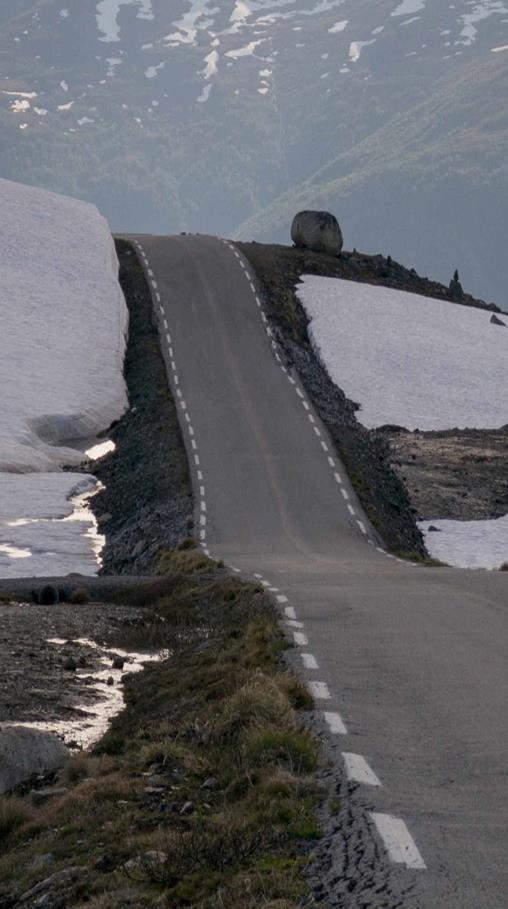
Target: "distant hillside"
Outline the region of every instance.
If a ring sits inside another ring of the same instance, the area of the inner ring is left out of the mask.
[[[346,245],[389,254],[445,281],[457,266],[470,292],[508,307],[504,273],[504,240],[508,226],[506,146],[507,138],[508,5],[500,0],[459,0],[451,7],[436,0],[229,0],[217,5],[208,0],[66,0],[3,0],[0,11],[0,149],[3,175],[96,201],[116,229],[174,232],[186,230],[286,241],[292,213],[301,206],[333,208],[344,226]]]

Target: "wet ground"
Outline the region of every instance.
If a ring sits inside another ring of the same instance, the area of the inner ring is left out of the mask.
[[[153,659],[153,655],[128,652],[121,647],[126,635],[141,620],[139,611],[129,607],[104,603],[66,604],[43,606],[30,603],[5,603],[0,603],[0,723],[17,723],[28,724],[59,733],[69,745],[87,746],[100,737],[112,717],[123,706],[122,678],[127,672],[139,671],[144,661]]]

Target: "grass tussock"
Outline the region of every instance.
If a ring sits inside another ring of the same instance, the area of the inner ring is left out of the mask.
[[[91,754],[75,756],[55,782],[68,790],[42,806],[32,807],[28,799],[5,799],[0,803],[0,898],[16,900],[48,872],[37,870],[37,856],[52,855],[51,873],[79,864],[87,867],[86,907],[101,909],[127,905],[223,909],[228,905],[240,909],[294,909],[306,892],[302,872],[311,843],[321,835],[315,819],[315,805],[326,797],[313,777],[318,764],[318,746],[302,722],[301,710],[311,708],[313,703],[301,682],[285,668],[281,656],[286,646],[274,611],[261,588],[241,582],[191,549],[164,556],[168,572],[158,580],[126,592],[125,598],[144,612],[134,632],[141,643],[144,634],[152,635],[156,622],[164,641],[171,641],[172,657],[126,679],[126,708]],[[83,894],[76,884],[58,905],[84,907]]]

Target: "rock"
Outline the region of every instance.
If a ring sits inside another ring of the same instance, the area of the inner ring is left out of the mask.
[[[58,769],[65,765],[70,755],[68,750],[61,740],[53,734],[22,727],[7,727],[0,730],[0,793],[7,792],[19,784],[29,780],[34,774],[44,774]]]
[[[194,805],[193,802],[189,801],[182,806],[179,813],[182,815],[193,813],[194,809]]]
[[[499,319],[494,313],[491,317],[490,322],[492,324],[502,326],[506,326],[506,323]]]
[[[97,517],[97,523],[100,527],[101,526],[109,522],[112,518],[112,514],[108,512],[105,512]]]
[[[66,794],[68,790],[62,787],[63,788],[50,788],[34,790],[30,793],[32,803],[35,805],[41,805],[53,799],[61,797]]]
[[[45,853],[35,857],[33,861],[31,866],[34,871],[38,871],[50,866],[54,864],[55,858],[52,853]]]
[[[144,540],[139,540],[132,550],[131,555],[132,558],[135,558],[142,553],[146,546],[146,541]]]
[[[149,850],[142,855],[137,856],[135,859],[131,859],[124,863],[123,867],[126,872],[131,872],[141,868],[146,868],[152,866],[165,864],[167,862],[168,856],[165,852],[153,850]]]
[[[440,528],[439,528],[434,525],[429,525],[428,530],[428,532],[441,532]]]
[[[107,680],[107,685],[109,686],[113,686],[114,684],[114,678],[111,676],[109,676]]]
[[[206,779],[203,783],[201,788],[210,790],[215,789],[218,787],[218,781],[215,777],[211,777]]]
[[[75,671],[77,668],[77,664],[75,660],[71,655],[64,660],[63,664],[63,668],[68,671]]]
[[[112,665],[113,669],[122,670],[124,667],[125,663],[125,659],[119,655],[117,655],[113,658]]]
[[[337,220],[331,213],[320,211],[301,211],[294,218],[291,229],[291,238],[297,248],[306,248],[314,252],[320,252],[339,257],[343,246],[343,236]]]
[[[56,909],[71,904],[70,899],[77,883],[81,884],[88,870],[82,866],[73,866],[58,872],[38,883],[19,897],[17,905],[29,905],[43,909]]]

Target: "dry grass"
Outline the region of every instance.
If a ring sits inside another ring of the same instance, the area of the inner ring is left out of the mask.
[[[22,800],[1,800],[0,839],[3,843],[0,867],[0,897],[14,901],[41,877],[34,869],[37,855],[52,853],[52,871],[83,863],[89,870],[88,905],[94,909],[153,906],[219,909],[232,905],[237,909],[292,909],[305,892],[302,873],[307,845],[321,835],[314,816],[314,804],[326,798],[314,780],[319,750],[297,711],[313,705],[300,681],[283,666],[281,655],[286,646],[274,611],[261,588],[237,581],[195,550],[183,550],[170,559],[171,573],[126,594],[126,599],[140,608],[144,617],[136,631],[140,641],[158,627],[173,640],[173,657],[126,679],[126,709],[91,755],[76,755],[56,782],[69,790],[62,796],[34,809]],[[81,893],[73,893],[61,908],[83,905]]]

